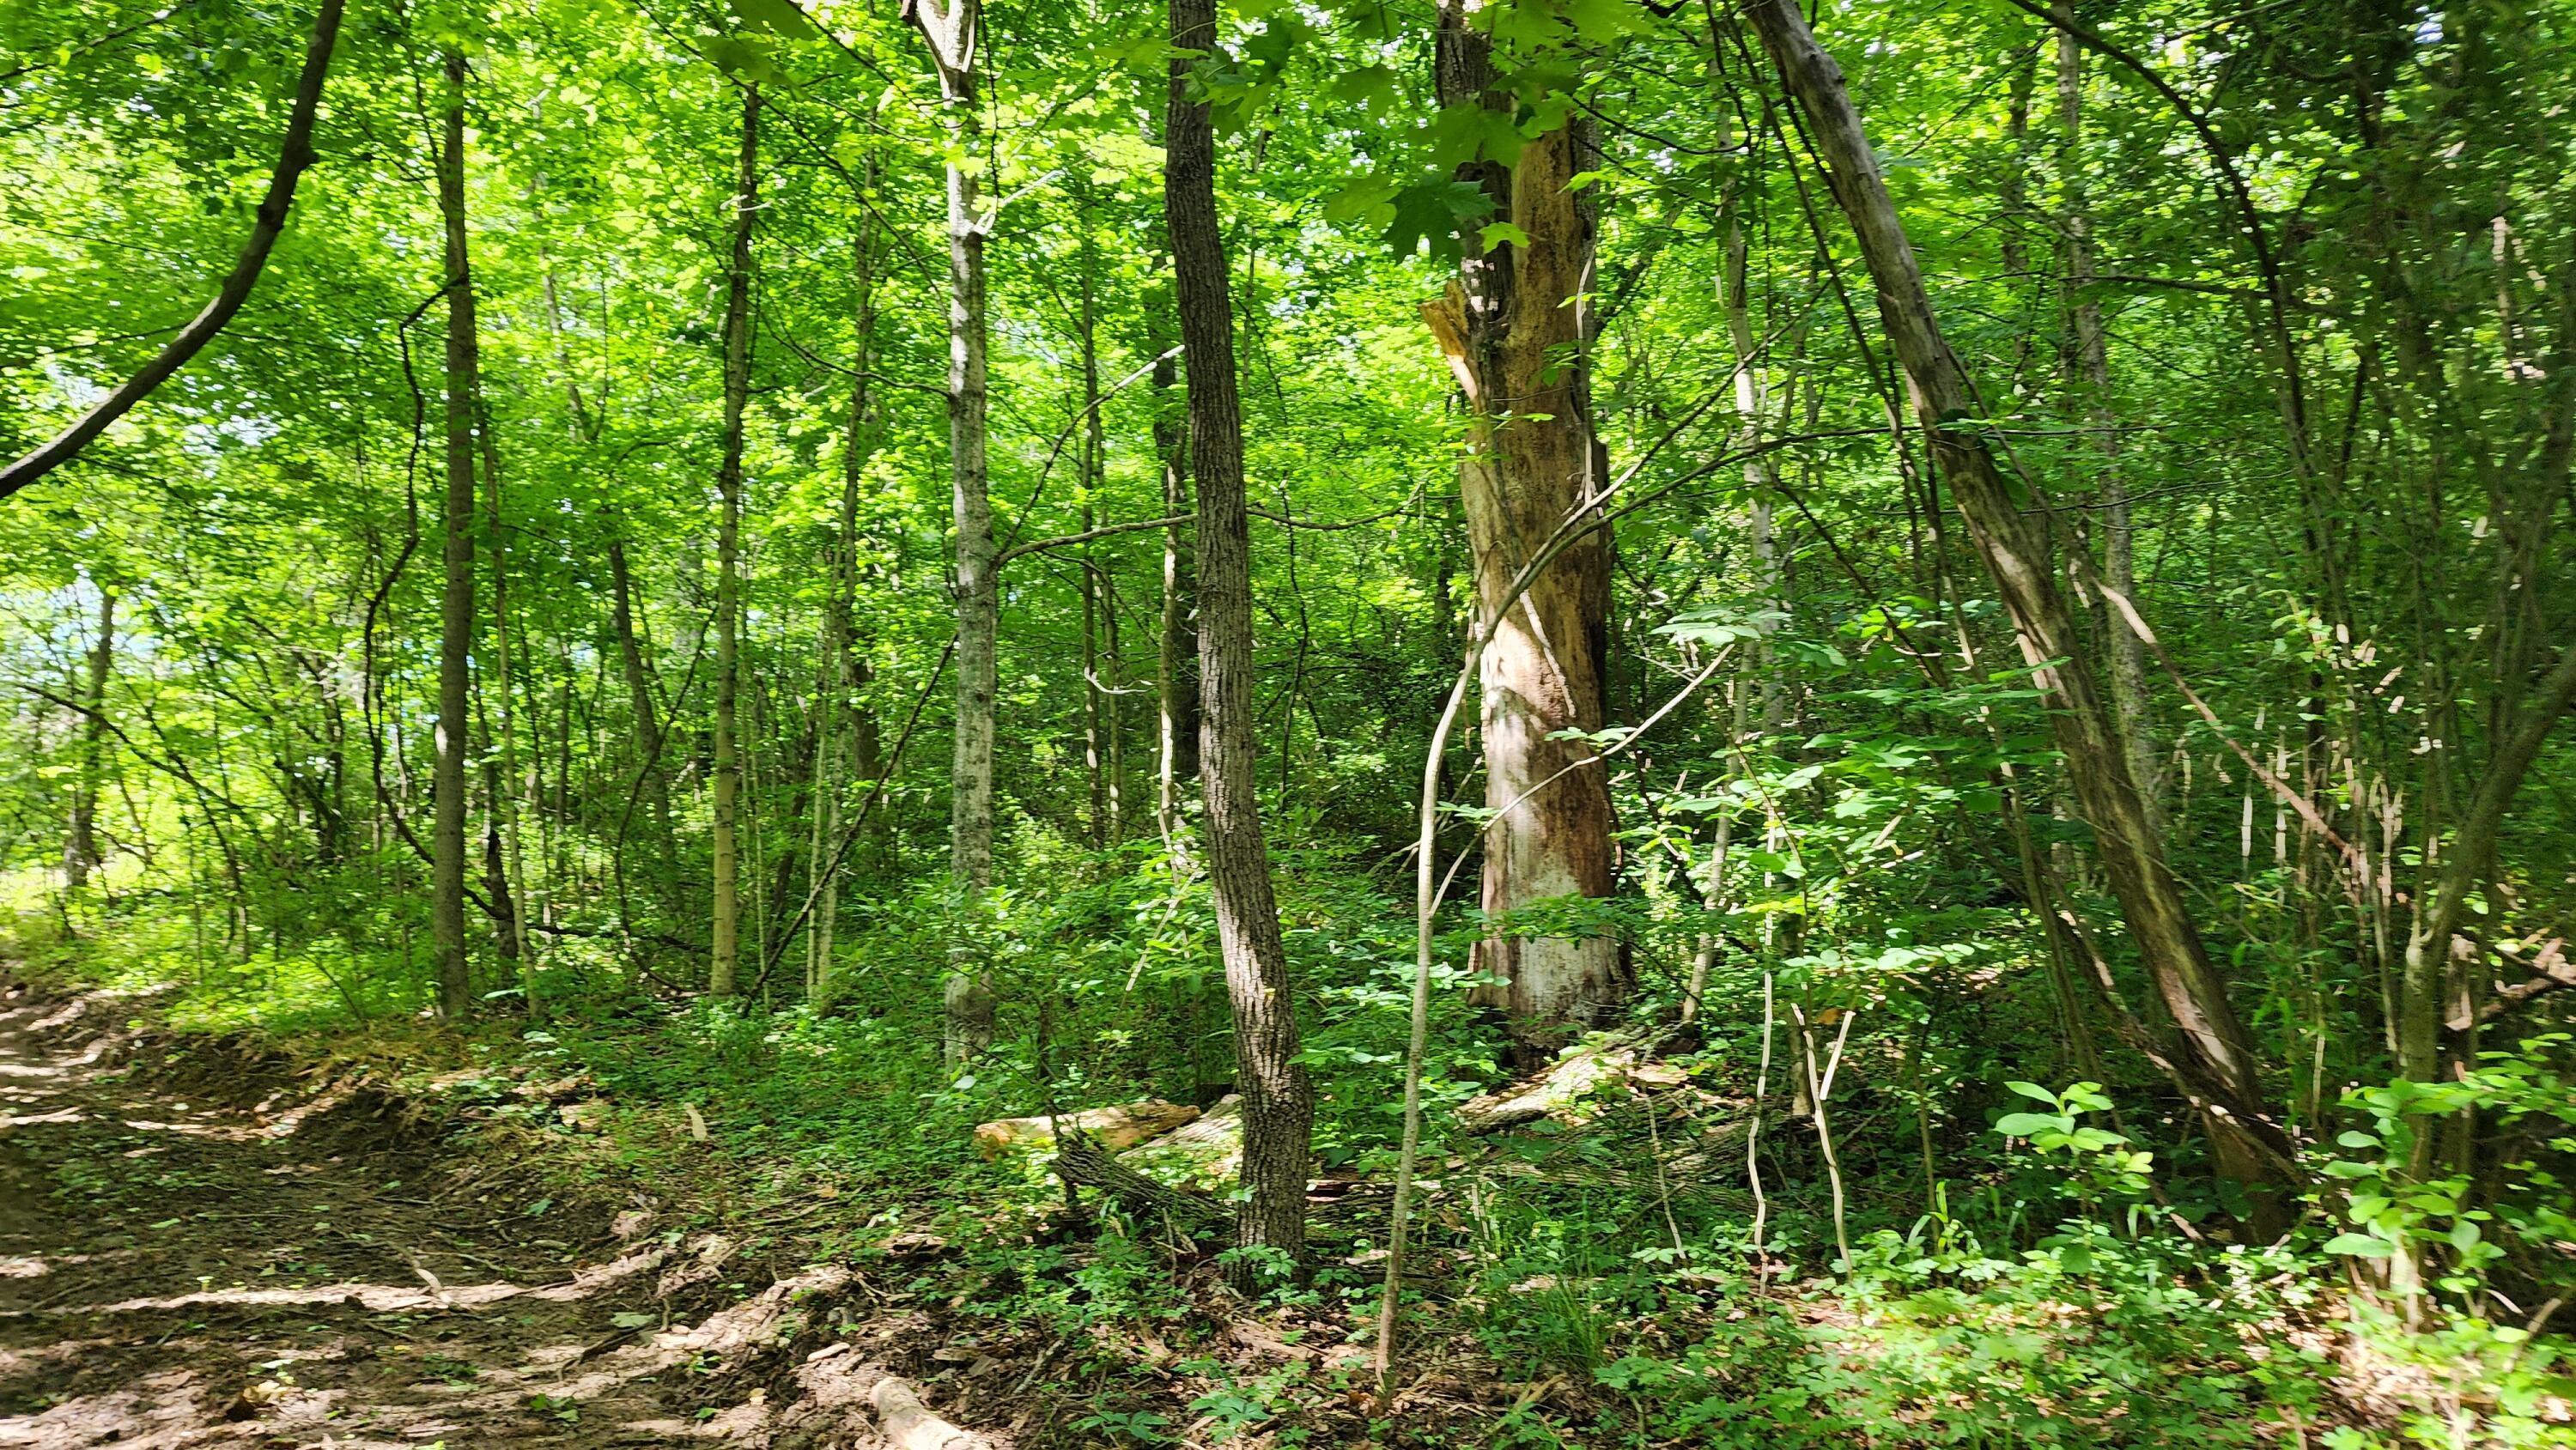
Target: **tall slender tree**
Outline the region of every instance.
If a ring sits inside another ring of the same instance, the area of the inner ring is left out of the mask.
[[[471,1011],[472,979],[466,932],[466,833],[471,649],[475,631],[474,550],[476,441],[479,407],[479,355],[474,286],[470,270],[466,206],[465,108],[468,67],[462,51],[450,48],[443,56],[442,138],[437,157],[437,189],[442,228],[447,324],[444,379],[444,473],[438,710],[434,742],[432,860],[432,928],[438,1015],[448,1021],[462,1021]]]
[[[904,11],[926,40],[940,84],[946,140],[947,228],[950,276],[948,398],[954,551],[953,591],[956,613],[956,680],[951,789],[951,868],[956,890],[970,899],[991,885],[994,826],[993,755],[997,724],[999,604],[995,539],[988,496],[986,238],[989,222],[978,196],[984,146],[979,91],[982,0],[906,0]],[[944,991],[947,1054],[956,1061],[972,1056],[991,1042],[996,999],[984,964],[961,955],[952,960]]]
[[[744,415],[747,402],[751,353],[750,299],[753,233],[757,221],[759,88],[755,83],[743,86],[735,201],[723,331],[724,389],[722,450],[718,486],[714,740],[712,761],[714,901],[709,992],[721,997],[736,991],[740,944],[738,815],[742,788],[737,711],[740,674],[740,595],[739,540],[744,473]]]
[[[2111,404],[2107,333],[2096,287],[2093,228],[2083,149],[2083,55],[2077,39],[2061,26],[2055,33],[2056,82],[2061,146],[2060,180],[2067,316],[2078,407],[2092,433],[2099,464],[2104,579],[2113,589],[2133,598],[2136,591],[2136,525]],[[2146,648],[2137,632],[2114,621],[2104,632],[2110,702],[2122,731],[2124,753],[2153,829],[2163,836],[2165,811],[2157,744],[2150,715]],[[2056,6],[2062,17],[2072,17],[2070,7]]]
[[[66,884],[73,890],[83,889],[103,858],[96,834],[96,817],[107,757],[107,694],[113,668],[116,597],[115,588],[102,584],[95,633],[87,659],[87,675],[83,690],[85,709],[81,723],[80,751],[64,859]]]
[[[1808,116],[1833,194],[1857,238],[1877,286],[1881,322],[1905,376],[1914,412],[2015,629],[2021,651],[2051,706],[2050,721],[2080,808],[2093,830],[2106,876],[2147,972],[2182,1039],[2179,1052],[2161,1054],[2172,1077],[2204,1117],[2223,1173],[2250,1185],[2277,1187],[2297,1179],[2292,1144],[2271,1115],[2254,1048],[2150,822],[2143,793],[2132,775],[2122,724],[2098,687],[2095,651],[2057,579],[2043,525],[2020,505],[1984,435],[1962,421],[1980,416],[1971,381],[1940,329],[1922,273],[1838,65],[1817,42],[1795,0],[1751,0],[1748,14],[1786,85]],[[2260,1219],[2273,1219],[2278,1207],[2268,1194]]]
[[[1303,1257],[1306,1189],[1311,1160],[1313,1093],[1300,1052],[1295,1000],[1273,893],[1258,799],[1251,558],[1229,277],[1215,190],[1215,136],[1210,106],[1195,90],[1200,62],[1214,53],[1217,39],[1214,0],[1170,0],[1172,53],[1166,123],[1165,203],[1188,385],[1192,469],[1196,480],[1202,710],[1201,785],[1206,808],[1205,847],[1235,1025],[1238,1083],[1244,1102],[1243,1200],[1238,1217],[1238,1245],[1296,1261]],[[1248,1254],[1237,1259],[1230,1274],[1240,1286],[1258,1282],[1261,1266]]]
[[[822,676],[818,708],[817,785],[808,858],[817,896],[808,941],[808,995],[819,995],[827,989],[838,919],[840,874],[837,868],[842,797],[848,783],[874,774],[877,726],[873,712],[858,695],[866,669],[856,649],[854,608],[859,579],[859,505],[876,432],[871,390],[876,322],[876,242],[873,218],[864,211],[852,237],[852,274],[855,293],[853,374],[845,432],[841,491],[830,552],[832,580],[824,611]],[[869,158],[864,186],[874,183],[875,161]],[[883,816],[878,814],[870,826],[881,835]]]
[[[1156,354],[1151,366],[1152,434],[1164,515],[1174,521],[1162,530],[1161,582],[1157,658],[1157,825],[1168,851],[1177,856],[1182,848],[1182,804],[1189,784],[1198,775],[1199,687],[1196,647],[1196,565],[1189,516],[1194,510],[1188,473],[1188,424],[1173,347],[1178,322],[1172,315],[1172,291],[1167,277],[1149,286],[1146,310],[1148,344]]]

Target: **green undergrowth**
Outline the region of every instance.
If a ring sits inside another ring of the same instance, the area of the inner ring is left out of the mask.
[[[1031,1415],[1023,1445],[1861,1446],[2297,1446],[2323,1450],[2576,1446],[2570,1342],[2547,1327],[2575,1275],[2563,1172],[2576,1100],[2544,1070],[2545,1043],[2440,1090],[2356,1092],[2304,1222],[2281,1244],[2233,1242],[2183,1142],[2130,1137],[2152,1105],[2131,1085],[1997,1083],[1980,1098],[1912,1094],[1903,1056],[1868,1059],[1837,1106],[1846,1264],[1814,1129],[1777,1098],[1752,1153],[1763,1193],[1751,1196],[1743,1120],[1759,1024],[1726,1023],[1665,1043],[1656,1084],[1611,1086],[1572,1114],[1489,1139],[1454,1132],[1444,1106],[1502,1079],[1498,1041],[1462,1013],[1439,1024],[1430,1143],[1391,1406],[1371,1373],[1408,943],[1401,916],[1320,870],[1287,895],[1291,939],[1318,1000],[1309,1035],[1323,1172],[1359,1186],[1317,1212],[1312,1272],[1248,1306],[1219,1287],[1225,1246],[1209,1231],[1128,1219],[1089,1195],[1073,1216],[1041,1153],[985,1162],[971,1148],[973,1126],[992,1117],[1156,1096],[1206,1102],[1222,1085],[1222,999],[1178,942],[1203,928],[1204,894],[1137,875],[968,921],[902,902],[856,922],[824,993],[786,1002],[675,1000],[566,947],[504,990],[464,1034],[424,1021],[405,958],[321,938],[209,961],[186,918],[141,907],[67,931],[58,916],[22,911],[10,955],[40,979],[132,993],[137,1015],[179,1032],[247,1034],[367,1070],[424,1099],[569,1150],[531,1155],[548,1174],[645,1184],[678,1221],[852,1259],[883,1293],[930,1316],[966,1414]],[[925,972],[964,937],[1029,999],[1052,981],[1062,1014],[1007,1013],[995,1047],[968,1070],[943,1065]],[[2458,1110],[2465,1093],[2520,1147],[2474,1209],[2451,1183],[2408,1176],[2409,1134]],[[2423,1255],[2438,1278],[2416,1300],[2351,1292],[2398,1251]],[[1914,1047],[1962,1076],[2003,1065],[1927,1028]],[[1019,1403],[980,1404],[985,1379],[1027,1385]]]

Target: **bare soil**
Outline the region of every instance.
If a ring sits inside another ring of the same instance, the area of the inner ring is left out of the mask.
[[[719,1235],[658,1233],[649,1213],[615,1201],[553,1201],[531,1175],[379,1091],[313,1083],[235,1046],[132,1035],[112,1001],[42,999],[23,986],[0,986],[0,1447],[187,1446],[235,1443],[308,1447],[596,1446],[691,1442],[813,1447],[887,1445],[884,1355],[905,1327],[846,1323],[855,1278],[847,1268],[766,1262]]]

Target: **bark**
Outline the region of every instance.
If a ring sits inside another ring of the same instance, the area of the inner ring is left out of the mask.
[[[2075,612],[2057,587],[2041,522],[2022,510],[1982,435],[1959,422],[1980,415],[1967,375],[1942,335],[1917,262],[1836,63],[1817,43],[1793,0],[1752,0],[1748,12],[1789,89],[1808,114],[1832,193],[1859,241],[1877,287],[1882,324],[1906,376],[1910,399],[2041,690],[2079,807],[2092,827],[2104,872],[2147,973],[2183,1039],[2183,1052],[2171,1060],[2181,1086],[2207,1121],[2222,1173],[2250,1185],[2279,1185],[2295,1179],[2292,1143],[2270,1116],[2253,1045],[2212,962],[2150,822],[2145,800],[2130,771],[2124,731],[2096,683],[2095,666]]]
[[[2095,279],[2090,217],[2081,155],[2082,91],[2081,47],[2074,36],[2061,29],[2056,35],[2056,83],[2064,156],[2062,171],[2067,294],[2073,359],[2080,384],[2081,406],[2093,434],[2100,468],[2105,580],[2124,596],[2135,600],[2135,529],[2109,394],[2106,330],[2093,288]],[[2150,719],[2146,649],[2138,634],[2115,623],[2105,631],[2110,700],[2122,732],[2126,761],[2159,842],[2164,838],[2166,822],[2157,746]]]
[[[1217,44],[1214,0],[1169,0],[1173,46],[1166,120],[1165,206],[1188,379],[1191,455],[1197,485],[1202,712],[1201,785],[1206,811],[1205,848],[1235,1024],[1238,1077],[1246,1124],[1237,1246],[1302,1260],[1313,1109],[1313,1090],[1301,1062],[1294,996],[1272,890],[1258,801],[1250,548],[1229,280],[1215,193],[1215,138],[1210,108],[1190,95],[1195,62]],[[1263,1265],[1247,1257],[1233,1262],[1228,1274],[1240,1288],[1259,1284]]]
[[[1169,851],[1179,858],[1182,797],[1198,771],[1199,683],[1194,642],[1197,609],[1194,547],[1189,524],[1175,522],[1164,529],[1157,669],[1158,698],[1157,825]],[[1188,472],[1187,421],[1179,392],[1177,363],[1169,354],[1177,321],[1169,316],[1169,297],[1156,297],[1148,310],[1149,344],[1157,353],[1151,377],[1154,394],[1153,437],[1159,466],[1164,517],[1180,519],[1194,510]]]
[[[633,605],[634,588],[623,539],[611,539],[607,547],[612,583],[611,623],[619,653],[621,673],[630,698],[638,787],[644,797],[653,828],[657,891],[667,914],[676,921],[680,915],[669,791],[661,760],[664,742],[648,668],[635,625]]]
[[[864,216],[853,239],[854,279],[858,300],[854,322],[855,364],[846,431],[842,487],[831,559],[834,581],[825,607],[823,680],[818,723],[817,774],[810,870],[818,894],[809,938],[808,993],[815,996],[827,989],[837,924],[839,873],[836,869],[842,791],[848,780],[870,778],[875,763],[875,720],[857,696],[864,668],[854,655],[854,613],[858,571],[858,504],[865,471],[874,446],[870,377],[875,319],[874,240],[871,224]],[[867,169],[873,181],[873,157]]]
[[[287,220],[300,175],[317,159],[310,141],[344,10],[344,0],[323,0],[315,19],[276,168],[255,213],[252,231],[214,299],[134,376],[105,397],[56,437],[0,470],[0,500],[14,494],[78,454],[92,440],[186,364],[229,322],[250,295]]]
[[[1094,848],[1116,845],[1122,833],[1120,783],[1115,761],[1116,699],[1101,674],[1102,608],[1112,611],[1105,624],[1115,637],[1115,600],[1104,598],[1103,577],[1093,545],[1085,544],[1080,561],[1085,757],[1089,794],[1087,823]],[[1088,205],[1076,210],[1084,235],[1078,311],[1083,437],[1080,452],[1081,528],[1087,534],[1096,526],[1096,500],[1103,481],[1105,454],[1097,348],[1097,250],[1092,241]]]
[[[87,885],[90,872],[103,862],[96,834],[96,817],[107,752],[105,703],[113,665],[113,641],[116,594],[102,586],[96,636],[88,657],[84,715],[75,795],[71,807],[65,855],[65,878],[69,889],[80,890]]]
[[[2471,897],[2489,877],[2506,811],[2561,716],[2576,705],[2576,645],[2569,645],[2530,694],[2511,730],[2498,743],[2445,850],[2438,882],[2407,943],[2401,980],[2400,1017],[2397,1034],[2399,1076],[2418,1082],[2431,1083],[2443,1077],[2442,1046],[2446,967]],[[2430,1149],[2432,1134],[2419,1134],[2419,1152]]]
[[[993,764],[998,685],[998,598],[994,536],[986,486],[987,338],[985,251],[987,220],[981,212],[975,166],[984,147],[977,95],[981,0],[906,0],[903,14],[921,29],[940,81],[948,157],[946,180],[950,277],[948,397],[955,560],[952,585],[957,616],[956,695],[952,765],[951,867],[955,885],[969,899],[990,887],[994,827]],[[973,1057],[991,1042],[996,1001],[982,964],[953,957],[944,990],[946,1052],[952,1061]]]
[[[437,185],[443,228],[448,323],[445,344],[445,468],[439,693],[433,778],[432,921],[438,1016],[447,1021],[461,1021],[471,1010],[472,986],[465,920],[467,747],[469,732],[469,659],[475,627],[473,568],[476,441],[479,383],[479,351],[465,212],[464,109],[466,66],[462,53],[450,50],[444,57],[445,95],[442,144],[437,159]]]
[[[1475,162],[1461,170],[1527,240],[1468,246],[1459,280],[1423,312],[1465,395],[1470,414],[1460,481],[1479,603],[1490,639],[1481,662],[1481,716],[1489,807],[1504,813],[1484,837],[1483,910],[1499,917],[1554,898],[1607,898],[1614,888],[1608,776],[1582,741],[1553,738],[1566,731],[1596,731],[1603,723],[1611,545],[1605,531],[1588,530],[1541,571],[1517,602],[1506,603],[1513,580],[1536,547],[1563,520],[1589,508],[1601,484],[1587,398],[1585,309],[1578,305],[1594,267],[1594,218],[1568,183],[1595,155],[1587,122],[1574,121],[1527,144],[1514,167]],[[1479,969],[1506,984],[1479,995],[1509,1012],[1525,1052],[1542,1053],[1579,1028],[1606,1022],[1624,1003],[1633,987],[1616,939],[1501,935],[1479,944]],[[1511,97],[1493,87],[1488,37],[1477,25],[1471,0],[1445,0],[1440,18],[1438,82],[1442,104],[1509,108]]]
[[[744,422],[750,367],[750,277],[758,182],[758,87],[744,89],[736,195],[724,325],[724,409],[717,548],[713,769],[713,874],[712,949],[708,991],[719,998],[735,992],[740,940],[738,809],[741,780],[736,712],[739,681],[739,536],[743,482]]]

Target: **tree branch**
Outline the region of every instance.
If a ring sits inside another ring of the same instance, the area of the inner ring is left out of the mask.
[[[0,471],[0,499],[14,494],[78,454],[89,442],[181,368],[232,319],[254,287],[276,240],[284,228],[300,174],[316,159],[310,143],[314,122],[344,9],[344,0],[323,0],[313,29],[279,160],[255,216],[255,223],[230,274],[207,307],[136,374],[54,438]]]

